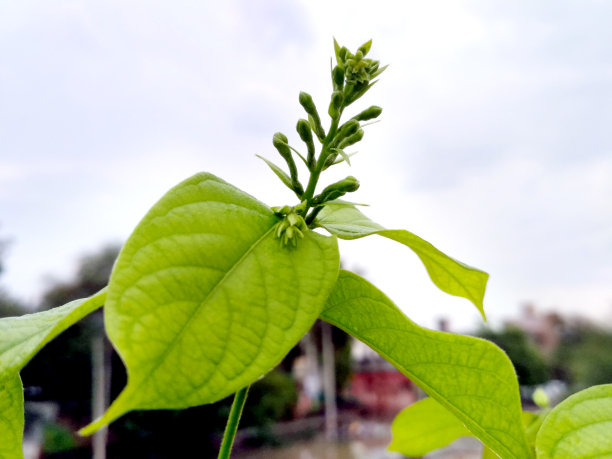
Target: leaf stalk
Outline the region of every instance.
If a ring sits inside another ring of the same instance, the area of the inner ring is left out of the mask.
[[[246,386],[235,393],[234,399],[231,408],[218,456],[218,459],[229,459],[240,419],[246,400],[248,392],[250,386]]]

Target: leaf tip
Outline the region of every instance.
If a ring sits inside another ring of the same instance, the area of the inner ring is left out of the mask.
[[[82,428],[77,432],[79,436],[85,437],[89,436],[108,424],[104,419],[104,415],[86,426]]]
[[[96,419],[78,431],[78,435],[85,437],[89,436],[117,419],[129,411],[131,410],[122,405],[120,401],[125,392],[125,389],[116,400],[111,405],[102,416]]]

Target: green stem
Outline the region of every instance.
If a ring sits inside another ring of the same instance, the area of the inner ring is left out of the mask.
[[[342,112],[344,107],[340,107],[338,118],[333,119],[329,130],[323,144],[321,152],[314,168],[311,172],[307,187],[301,199],[307,201],[307,206],[304,213],[306,213],[312,205],[312,201],[318,180],[324,166],[326,158],[329,155],[328,146],[335,136],[339,123]]]
[[[226,426],[221,446],[218,455],[218,459],[229,459],[234,440],[239,422],[247,396],[249,388],[247,385],[246,387],[236,392],[234,398]]]
[[[310,214],[306,217],[305,222],[310,228],[310,226],[314,221],[318,214],[323,208],[323,206],[318,206],[313,209]]]

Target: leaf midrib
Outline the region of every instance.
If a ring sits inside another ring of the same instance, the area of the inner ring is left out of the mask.
[[[155,364],[147,371],[145,376],[141,378],[133,390],[136,390],[152,376],[155,371],[162,365],[168,355],[175,347],[185,331],[199,313],[203,310],[203,306],[214,294],[217,290],[224,282],[237,268],[256,247],[274,230],[276,223],[273,223],[258,239],[253,242],[245,252],[232,266],[217,282],[206,296],[188,317],[184,324],[157,360]],[[211,374],[200,386],[200,388],[206,385],[214,373],[212,371]],[[219,367],[215,364],[215,369]],[[123,293],[127,290],[126,288]]]

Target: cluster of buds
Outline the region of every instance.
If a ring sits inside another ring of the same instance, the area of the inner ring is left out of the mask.
[[[334,45],[337,64],[332,70],[332,81],[334,85],[334,92],[341,92],[343,99],[343,103],[344,107],[348,106],[362,96],[376,82],[375,78],[385,70],[387,66],[380,67],[379,61],[364,57],[368,54],[372,44],[372,40],[370,40],[359,47],[354,55],[345,47],[341,47],[334,38]],[[332,96],[332,103],[330,106],[334,103],[334,96]]]
[[[275,229],[275,235],[281,242],[281,246],[289,246],[290,244],[294,247],[297,246],[298,237],[300,239],[304,237],[303,232],[308,229],[307,225],[303,217],[297,212],[300,212],[300,207],[304,207],[304,202],[300,205],[295,207],[285,206],[271,208],[282,220],[277,223]]]
[[[288,166],[289,173],[266,159],[262,158],[287,187],[295,193],[301,204],[293,208],[287,206],[273,209],[281,219],[276,228],[276,235],[281,241],[281,245],[295,245],[326,203],[358,189],[360,183],[351,176],[328,186],[316,196],[315,189],[321,172],[331,166],[344,161],[350,165],[350,156],[344,150],[360,141],[365,136],[362,123],[376,118],[383,112],[379,106],[371,106],[340,125],[340,120],[344,109],[365,94],[376,82],[375,78],[385,70],[386,66],[380,67],[379,62],[366,57],[372,45],[371,40],[364,44],[353,54],[345,47],[341,47],[334,38],[336,63],[331,72],[333,88],[328,113],[332,120],[330,128],[327,132],[323,127],[319,113],[311,96],[305,92],[299,93],[299,102],[307,114],[307,119],[299,119],[296,126],[297,133],[308,151],[303,155],[289,144],[287,137],[280,132],[273,135],[273,145]],[[310,173],[308,185],[305,190],[298,178],[298,170],[293,154],[302,160]],[[321,143],[321,151],[317,158],[314,138]]]

